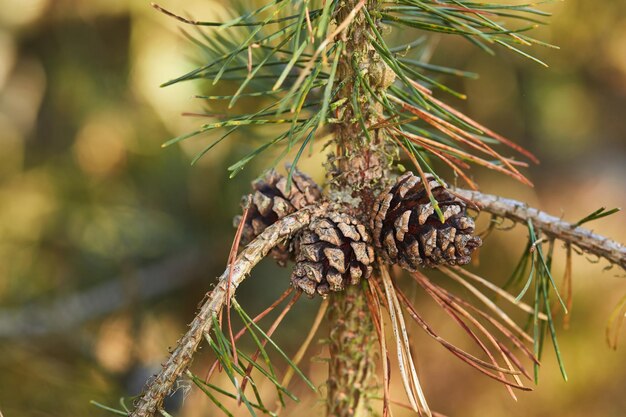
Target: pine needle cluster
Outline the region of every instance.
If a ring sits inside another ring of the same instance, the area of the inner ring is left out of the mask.
[[[368,206],[394,178],[390,174],[401,153],[412,163],[419,176],[412,200],[408,200],[394,222],[396,233],[408,233],[425,222],[409,223],[416,207],[443,224],[453,214],[477,205],[460,195],[443,202],[431,189],[448,187],[435,167],[435,161],[475,190],[478,186],[467,172],[471,164],[497,171],[525,184],[532,185],[520,170],[537,160],[533,154],[447,104],[446,97],[467,98],[444,83],[447,76],[475,78],[477,74],[429,63],[433,36],[458,36],[490,55],[499,47],[546,65],[525,50],[534,45],[553,47],[528,35],[549,14],[536,8],[537,4],[506,4],[453,0],[272,0],[255,9],[243,4],[233,4],[240,15],[223,23],[190,19],[153,4],[156,9],[184,23],[184,34],[200,51],[200,65],[162,85],[206,79],[219,94],[197,95],[205,103],[206,111],[195,115],[211,120],[194,131],[167,141],[165,147],[217,130],[222,134],[194,157],[193,163],[241,129],[268,129],[254,150],[229,166],[231,177],[242,171],[252,159],[272,149],[275,156],[268,169],[292,154],[285,185],[279,193],[271,188],[279,180],[255,185],[259,200],[247,198],[225,274],[201,311],[207,323],[192,323],[193,334],[183,340],[158,379],[166,388],[150,385],[135,411],[107,409],[135,417],[166,413],[161,407],[162,397],[182,374],[168,373],[172,369],[185,369],[185,374],[226,416],[233,416],[234,403],[246,408],[251,415],[277,415],[288,406],[287,399],[299,401],[289,385],[295,374],[313,391],[319,390],[299,367],[326,316],[334,319],[330,331],[330,368],[327,411],[332,415],[349,416],[372,412],[371,399],[383,400],[382,415],[390,415],[393,403],[427,416],[436,415],[428,404],[413,358],[415,348],[408,333],[405,316],[457,358],[504,385],[514,399],[516,390],[527,391],[522,378],[534,380],[523,364],[525,360],[533,364],[535,383],[545,340],[551,339],[563,377],[567,378],[556,335],[555,314],[559,306],[566,315],[571,306],[571,250],[577,244],[535,226],[531,214],[514,218],[527,224],[529,241],[517,266],[504,288],[453,263],[433,265],[447,281],[463,288],[471,297],[452,291],[420,269],[407,268],[413,284],[422,289],[467,336],[478,353],[463,349],[446,340],[424,319],[401,285],[399,272],[377,255],[373,274],[323,301],[300,350],[291,358],[273,339],[277,328],[303,292],[292,286],[264,311],[253,318],[231,296],[244,275],[272,248],[239,253],[239,244],[252,206],[275,224],[254,232],[253,247],[264,240],[281,243],[287,259],[298,246],[280,227],[305,228],[314,216],[305,210],[334,210],[354,216],[354,228],[339,221],[315,230],[310,241],[299,243],[317,245],[325,233],[335,232],[332,249],[339,254],[333,265],[345,272],[346,266],[338,261],[357,243],[374,251],[370,235]],[[320,139],[333,146],[340,176],[357,170],[365,190],[357,189],[357,181],[345,183],[294,214],[287,210],[288,192],[299,161],[307,149]],[[195,375],[187,367],[202,336],[216,358],[206,376]],[[567,264],[562,297],[551,270],[556,239],[566,241]],[[374,339],[368,335],[376,335],[382,378],[382,397],[371,394],[374,355],[359,354],[349,346],[351,340],[360,352],[370,352]],[[389,390],[393,353],[408,403],[399,402]],[[528,318],[526,330],[486,293],[492,293]],[[405,44],[391,45],[389,33],[406,30],[415,40]],[[267,401],[259,390],[265,382],[274,388],[277,406]],[[252,355],[236,346],[245,335],[254,343],[255,351]],[[615,212],[601,210],[579,221],[574,227]],[[259,323],[273,311],[280,311],[266,331]],[[502,216],[494,215],[482,238],[498,227]],[[241,100],[253,98],[256,108],[241,113]],[[230,389],[211,381],[212,376],[226,374]],[[230,319],[233,309],[243,327],[235,333]],[[310,261],[322,262],[323,252],[311,249]],[[288,371],[280,378],[276,361],[286,362]],[[414,247],[440,249],[434,240]],[[283,202],[283,209],[271,213],[270,206]],[[350,195],[358,204],[348,204],[345,195]],[[298,214],[309,220],[298,223]],[[401,198],[404,191],[385,203]]]

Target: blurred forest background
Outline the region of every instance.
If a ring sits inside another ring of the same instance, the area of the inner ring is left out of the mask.
[[[252,149],[261,137],[248,131],[221,144],[191,168],[190,160],[212,137],[195,138],[164,150],[160,144],[205,122],[180,113],[202,111],[204,103],[191,96],[206,89],[202,83],[181,84],[163,89],[158,85],[192,67],[197,51],[180,33],[180,23],[155,11],[143,0],[0,0],[0,409],[5,417],[103,416],[107,413],[89,404],[90,399],[114,405],[121,396],[135,395],[185,329],[202,297],[224,267],[234,232],[230,219],[240,211],[238,200],[271,158],[260,158],[232,181],[225,168]],[[484,191],[522,200],[573,222],[600,207],[626,207],[626,1],[569,0],[541,6],[554,13],[550,26],[537,29],[534,37],[561,46],[561,51],[537,48],[531,52],[551,65],[548,69],[501,49],[496,57],[488,56],[464,41],[441,36],[431,61],[480,73],[479,80],[449,80],[470,96],[468,101],[449,100],[481,122],[532,150],[543,161],[526,172],[535,185],[533,189],[477,168],[474,173]],[[626,339],[616,352],[606,347],[604,331],[610,312],[626,291],[623,270],[602,271],[607,264],[577,256],[574,263],[574,305],[569,328],[557,329],[570,382],[562,381],[551,348],[546,350],[538,387],[514,403],[500,385],[483,377],[419,334],[415,338],[424,341],[415,352],[430,403],[438,411],[453,416],[623,416],[626,409]],[[508,278],[525,244],[526,231],[520,228],[493,233],[482,250],[478,272],[500,284]],[[252,314],[264,309],[287,287],[289,272],[266,261],[240,289],[238,300]],[[287,352],[295,353],[320,301],[302,299],[279,330],[276,339]],[[161,5],[204,21],[227,18],[226,2],[211,0],[162,0]],[[589,225],[597,232],[626,242],[626,214],[622,212]],[[186,399],[179,416],[209,416],[220,415],[196,389]],[[454,325],[422,293],[416,292],[418,306],[437,329],[454,329]],[[319,401],[302,389],[303,402],[291,405],[287,414],[312,415]],[[320,151],[300,163],[300,168],[322,182]],[[326,364],[313,360],[303,367],[321,385]],[[196,373],[203,374],[212,361],[203,355],[195,360]],[[563,251],[557,255],[555,273],[563,276]],[[323,346],[312,346],[309,356],[323,356]]]

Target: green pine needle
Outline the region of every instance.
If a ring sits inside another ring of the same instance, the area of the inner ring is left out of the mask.
[[[516,283],[525,272],[530,263],[530,271],[524,287],[516,298],[519,303],[534,281],[534,312],[532,316],[534,347],[535,356],[540,360],[546,331],[549,331],[556,357],[563,379],[567,381],[567,375],[558,343],[552,312],[552,307],[550,301],[550,286],[554,289],[557,299],[567,315],[567,310],[557,288],[551,273],[552,255],[554,248],[554,241],[550,241],[550,246],[547,257],[544,253],[532,222],[529,220],[527,224],[529,232],[529,240],[525,250],[512,275],[505,286]],[[547,318],[547,324],[539,321],[539,315],[542,311]],[[538,365],[534,364],[535,382],[538,382]]]
[[[257,97],[272,101],[277,114],[286,115],[281,118],[262,117],[256,112],[241,116],[228,116],[217,122],[203,125],[197,130],[167,141],[165,147],[217,128],[230,128],[225,134],[202,149],[193,159],[194,163],[242,126],[261,128],[265,125],[288,125],[288,130],[268,139],[228,168],[233,177],[255,157],[276,145],[284,146],[280,159],[295,147],[299,147],[295,162],[301,157],[304,143],[309,146],[314,143],[317,132],[324,124],[338,122],[333,118],[336,85],[350,80],[337,80],[339,63],[344,57],[344,34],[327,44],[329,31],[337,25],[336,12],[342,5],[339,1],[273,0],[252,11],[240,4],[241,15],[224,23],[188,20],[169,12],[164,12],[196,28],[198,36],[185,35],[202,50],[203,58],[197,68],[162,85],[166,86],[179,82],[200,79],[211,79],[214,85],[223,82],[237,82],[236,92],[232,94],[207,94],[197,96],[208,100],[228,100],[230,109],[243,97]],[[432,0],[398,0],[393,3],[384,3],[379,11],[366,7],[360,10],[371,32],[366,39],[398,79],[389,91],[407,103],[451,123],[485,144],[493,145],[497,142],[457,113],[439,104],[419,87],[436,88],[462,100],[466,95],[449,87],[439,76],[478,77],[474,73],[429,63],[423,56],[429,35],[420,36],[414,41],[395,47],[388,46],[379,28],[381,22],[433,32],[462,36],[489,53],[493,52],[491,45],[501,45],[538,62],[542,62],[519,49],[517,45],[550,45],[528,37],[524,32],[543,22],[539,19],[550,14],[536,9],[534,4],[508,5],[452,0],[443,2]],[[370,140],[369,121],[360,108],[368,103],[384,102],[385,92],[372,89],[366,77],[361,74],[353,86],[354,95],[350,98],[356,120],[366,140]],[[417,119],[409,120],[397,106],[384,104],[384,117],[404,125],[407,131],[438,141],[449,147],[461,149],[456,140]],[[433,155],[428,149],[420,149],[415,155],[424,160]],[[445,149],[440,152],[466,162],[467,158]],[[303,125],[303,120],[316,118],[317,126]],[[502,161],[488,162],[494,166],[503,166]],[[304,69],[308,72],[304,80],[300,72]],[[507,26],[499,21],[506,18]],[[323,41],[326,48],[319,49]],[[435,205],[438,214],[442,211]]]
[[[613,214],[619,212],[622,208],[614,208],[610,210],[606,211],[606,207],[601,207],[587,216],[575,223],[575,226],[580,226],[585,223],[599,219]]]
[[[237,302],[233,298],[232,303],[233,308],[239,313],[246,324],[251,326],[267,340],[269,344],[273,346],[276,351],[284,358],[289,365],[294,371],[313,391],[317,391],[316,387],[292,361],[289,356],[285,354],[283,350],[249,317]]]
[[[91,399],[90,404],[91,404],[106,411],[108,411],[114,414],[118,415],[127,416],[129,412],[122,410],[116,409],[102,404]]]

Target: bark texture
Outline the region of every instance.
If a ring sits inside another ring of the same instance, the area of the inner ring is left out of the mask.
[[[550,238],[560,240],[578,247],[585,252],[604,258],[613,264],[617,264],[626,271],[626,247],[617,242],[586,229],[531,207],[522,202],[493,195],[485,194],[475,191],[455,189],[457,194],[478,204],[482,210],[500,217],[506,218],[519,223],[526,223],[530,220],[534,226]]]
[[[187,332],[178,342],[175,348],[159,373],[147,383],[143,393],[136,403],[135,408],[129,417],[153,417],[161,407],[165,397],[169,395],[177,380],[190,365],[194,354],[203,338],[204,333],[210,330],[212,321],[211,316],[219,312],[224,305],[227,297],[232,297],[239,284],[244,280],[256,264],[266,256],[272,248],[310,223],[311,218],[322,215],[327,208],[323,206],[308,207],[282,219],[267,228],[239,254],[234,264],[230,285],[230,294],[228,294],[228,285],[230,270],[229,265],[219,278],[217,286],[208,295],[191,323]]]
[[[345,46],[338,65],[337,79],[344,82],[344,86],[337,96],[335,100],[343,103],[336,111],[336,119],[340,121],[334,125],[336,152],[331,158],[330,163],[327,167],[330,183],[334,188],[335,193],[348,202],[350,196],[355,199],[354,203],[369,203],[369,196],[372,189],[385,188],[380,184],[387,177],[385,174],[394,157],[393,150],[387,149],[388,144],[380,134],[380,130],[373,130],[366,134],[364,128],[378,123],[383,109],[379,103],[370,103],[365,94],[367,90],[363,84],[367,83],[374,92],[384,90],[393,82],[396,76],[374,49],[368,39],[373,33],[363,13],[358,13],[342,36]],[[343,22],[361,1],[356,0],[346,0],[338,9],[335,16],[336,22]],[[376,15],[381,3],[379,0],[368,0],[364,7],[370,14]]]
[[[339,63],[338,79],[346,83],[336,99],[345,103],[337,109],[336,119],[340,121],[334,125],[336,151],[327,167],[329,178],[331,198],[340,204],[353,207],[353,214],[364,224],[368,224],[374,196],[386,186],[385,181],[388,177],[388,168],[393,158],[386,147],[387,143],[377,130],[371,130],[367,135],[364,129],[377,123],[381,117],[379,105],[371,105],[366,98],[362,84],[367,82],[374,92],[386,89],[393,81],[394,75],[370,44],[368,37],[372,35],[372,31],[363,13],[359,13],[351,23],[343,36],[345,47]],[[372,380],[376,351],[375,347],[376,337],[362,286],[347,286],[344,292],[331,294],[328,318],[330,324],[330,353],[327,404],[327,416],[335,417],[370,416],[372,412],[368,399],[378,391]],[[341,23],[361,2],[357,0],[345,0],[336,13],[335,20]],[[378,0],[367,0],[364,7],[374,16],[382,3]]]
[[[329,340],[330,360],[329,366],[331,371],[328,379],[327,410],[327,416],[338,417],[367,416],[372,415],[368,400],[370,395],[376,394],[375,379],[373,375],[375,368],[375,346],[377,342],[376,333],[367,306],[362,287],[358,286],[348,286],[344,292],[332,294],[328,312],[328,319],[331,324]]]

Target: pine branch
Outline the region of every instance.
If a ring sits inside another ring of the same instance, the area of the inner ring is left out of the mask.
[[[473,191],[457,189],[456,193],[480,205],[486,212],[521,223],[526,223],[530,220],[536,229],[540,230],[547,235],[578,247],[584,251],[603,258],[626,269],[626,248],[616,242],[570,223],[566,222],[539,210],[517,201]],[[189,330],[179,341],[176,347],[158,375],[147,383],[144,393],[137,402],[135,410],[129,415],[132,417],[152,417],[158,412],[163,400],[171,391],[175,382],[188,367],[204,333],[210,330],[212,317],[222,308],[226,300],[229,268],[227,267],[214,290],[210,293],[192,322]],[[266,229],[260,236],[247,246],[237,258],[233,270],[231,295],[259,261],[279,242],[307,225],[311,218],[325,212],[328,208],[322,205],[301,210],[283,219]]]
[[[337,143],[342,142],[343,131],[350,127],[349,137],[362,136],[361,141],[370,142],[374,136],[379,136],[389,145],[402,147],[419,166],[415,168],[435,174],[429,157],[440,159],[466,181],[471,189],[476,187],[463,172],[469,162],[502,172],[528,184],[528,180],[516,168],[527,165],[499,153],[492,145],[500,142],[532,162],[538,162],[532,154],[452,108],[433,96],[433,87],[461,99],[466,96],[445,85],[436,75],[441,74],[468,77],[477,76],[465,71],[429,64],[430,50],[425,35],[415,42],[399,47],[389,47],[381,29],[385,26],[400,26],[402,30],[442,33],[463,37],[491,54],[491,46],[500,45],[537,61],[519,48],[535,44],[549,46],[523,34],[540,23],[535,17],[548,15],[527,5],[502,5],[460,1],[398,0],[387,2],[368,2],[364,0],[291,2],[274,0],[229,22],[206,22],[185,18],[153,4],[156,9],[194,28],[198,35],[185,34],[203,52],[196,69],[162,85],[203,78],[212,79],[214,85],[223,81],[238,81],[237,92],[227,95],[202,95],[210,109],[214,100],[229,100],[229,110],[242,97],[265,97],[272,103],[264,109],[241,115],[225,114],[215,123],[204,124],[197,130],[170,140],[165,147],[215,129],[228,128],[218,140],[209,144],[194,158],[193,163],[242,126],[260,128],[269,125],[281,125],[282,133],[266,141],[228,169],[234,177],[250,160],[276,145],[283,147],[279,160],[295,147],[299,149],[294,166],[305,147],[316,139],[322,130],[332,132]],[[505,17],[510,28],[494,21]],[[205,33],[201,26],[213,27]]]
[[[613,264],[617,264],[626,271],[626,247],[615,241],[603,236],[596,234],[589,230],[565,221],[529,206],[522,202],[493,195],[485,194],[475,191],[456,189],[455,193],[480,205],[483,210],[497,216],[509,219],[518,223],[526,224],[530,220],[535,228],[540,230],[549,237],[554,238],[578,247],[585,252],[604,258]]]
[[[191,323],[187,332],[179,341],[161,370],[154,378],[149,380],[130,417],[151,417],[158,413],[164,399],[172,390],[176,381],[187,369],[205,333],[211,329],[212,317],[220,311],[226,302],[230,268],[228,265],[225,270],[219,278],[216,286],[207,296],[200,309]],[[281,241],[291,236],[309,223],[312,217],[318,216],[328,209],[325,205],[308,207],[282,219],[266,229],[240,253],[235,262],[230,279],[230,298],[234,295],[235,290],[251,271],[268,253],[275,246]]]
[[[456,0],[353,0],[297,1],[273,0],[226,23],[191,20],[159,8],[164,13],[192,26],[217,26],[206,34],[198,28],[198,38],[189,38],[202,48],[204,58],[196,69],[163,85],[204,78],[219,82],[238,81],[235,94],[204,95],[209,111],[213,100],[229,100],[228,108],[232,109],[241,97],[265,97],[265,107],[246,114],[204,115],[215,119],[195,131],[166,142],[168,146],[212,130],[226,128],[224,135],[201,151],[199,158],[239,128],[273,126],[278,136],[271,136],[228,169],[234,176],[253,158],[278,144],[284,148],[278,159],[296,150],[293,166],[322,129],[331,133],[336,148],[326,166],[329,182],[328,196],[338,204],[333,211],[350,208],[366,224],[372,199],[392,180],[391,170],[401,148],[415,166],[424,187],[420,199],[426,195],[442,223],[446,218],[432,189],[441,189],[444,181],[434,172],[432,158],[440,159],[472,188],[477,187],[464,172],[471,163],[498,171],[529,185],[530,181],[518,170],[528,164],[500,153],[494,145],[502,144],[531,162],[538,162],[534,155],[437,98],[434,89],[462,98],[466,98],[438,80],[437,73],[472,77],[471,73],[429,64],[429,48],[421,48],[422,40],[400,47],[388,46],[383,29],[387,26],[461,36],[490,54],[499,45],[543,64],[518,48],[533,45],[551,46],[525,35],[547,14],[534,9],[532,4],[504,5]],[[220,354],[228,363],[231,351],[236,363],[223,369],[238,369],[245,378],[231,332],[232,350],[215,319],[247,274],[275,245],[309,223],[312,217],[326,214],[329,207],[305,208],[269,227],[241,253],[233,265],[224,272],[161,371],[147,386],[131,417],[155,416],[177,379],[186,371],[198,346],[211,329],[218,337]],[[556,238],[626,268],[626,248],[578,226],[582,223],[611,213],[599,211],[573,225],[516,201],[460,189],[459,196],[475,203],[491,214],[528,225],[532,268],[527,284],[535,277],[534,353],[524,350],[535,364],[540,355],[546,326],[538,321],[545,315],[556,352],[559,357],[548,294],[555,285],[550,272],[552,251]],[[361,312],[372,311],[370,327],[381,337],[381,356],[387,360],[381,304],[387,304],[397,342],[401,375],[413,409],[429,414],[412,359],[400,301],[390,276],[383,276],[383,288],[370,278],[373,298],[364,293],[352,300],[342,294],[330,302],[329,312],[338,307],[343,313],[358,305]],[[421,285],[490,358],[489,362],[451,350],[505,385],[523,389],[516,368],[528,376],[511,353],[487,331],[469,309],[473,307],[430,282],[425,276],[413,275]],[[359,349],[366,355],[351,354],[350,347],[340,343],[330,349],[329,386],[329,415],[356,415],[358,408],[368,409],[364,385],[374,353],[372,349]],[[385,415],[389,415],[389,374],[385,375]],[[332,320],[336,335],[342,338],[345,333],[337,320]],[[545,257],[540,244],[545,236],[551,242]],[[502,355],[507,367],[500,367],[493,353]],[[478,339],[482,333],[492,344],[491,350]],[[241,398],[253,415],[252,404]],[[506,17],[507,28],[497,22]],[[367,330],[361,336],[368,337],[375,333]],[[354,375],[364,375],[355,384]],[[505,375],[512,375],[515,382],[508,381]],[[346,343],[355,343],[352,335]],[[263,343],[257,343],[262,355]]]
[[[375,369],[374,356],[370,354],[375,348],[377,341],[374,330],[372,318],[369,313],[366,300],[362,295],[363,287],[359,286],[348,286],[342,293],[333,294],[330,298],[327,321],[333,324],[328,337],[330,354],[329,365],[330,373],[327,383],[328,392],[326,400],[327,416],[342,417],[364,415],[369,412],[368,397],[377,394],[377,388],[373,376]]]

